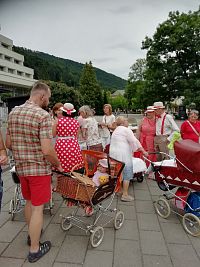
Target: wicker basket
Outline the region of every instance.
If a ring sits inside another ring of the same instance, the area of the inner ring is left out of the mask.
[[[93,196],[96,189],[95,185],[91,180],[91,179],[86,176],[81,176],[83,175],[77,174],[73,175],[73,172],[72,174],[68,176],[62,175],[57,176],[57,179],[56,192],[60,193],[64,197],[83,202],[88,203],[89,203]]]

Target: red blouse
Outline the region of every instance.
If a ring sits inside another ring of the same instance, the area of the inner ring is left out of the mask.
[[[184,121],[182,125],[181,126],[181,135],[182,139],[189,139],[194,141],[195,142],[199,143],[199,136],[197,136],[197,135],[193,130],[187,121]],[[193,126],[196,130],[200,135],[200,122],[199,120],[194,123],[190,122],[192,126]]]

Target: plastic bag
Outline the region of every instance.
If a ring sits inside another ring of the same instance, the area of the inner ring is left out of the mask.
[[[192,192],[191,194],[190,192],[189,198],[188,196],[187,202],[191,207],[193,209],[199,209],[199,211],[192,211],[187,204],[184,209],[186,213],[191,213],[197,216],[198,217],[200,217],[200,192]]]

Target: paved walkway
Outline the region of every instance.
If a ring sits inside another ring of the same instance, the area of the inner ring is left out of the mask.
[[[135,201],[131,203],[122,203],[117,195],[112,204],[125,212],[125,222],[123,226],[120,230],[115,230],[110,223],[105,228],[105,234],[104,239],[101,245],[95,249],[91,247],[88,234],[76,228],[72,228],[67,232],[63,232],[60,226],[60,214],[68,214],[69,208],[65,207],[60,196],[54,192],[54,203],[53,214],[51,217],[46,209],[44,213],[44,233],[42,236],[42,241],[47,239],[52,242],[53,246],[49,253],[33,266],[52,267],[78,267],[82,266],[87,267],[151,267],[200,267],[200,237],[192,237],[185,233],[181,224],[181,218],[172,213],[168,219],[161,219],[155,212],[153,202],[162,193],[154,181],[148,179],[141,183],[133,182],[134,188],[130,186],[130,193],[135,195]],[[23,267],[31,265],[26,258],[28,251],[28,246],[26,245],[27,231],[23,216],[23,211],[17,214],[15,220],[11,221],[8,212],[10,199],[12,198],[15,185],[12,180],[9,172],[4,172],[4,187],[5,191],[3,201],[3,208],[0,217],[0,267]]]

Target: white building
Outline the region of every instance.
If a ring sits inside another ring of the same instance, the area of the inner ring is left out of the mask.
[[[13,51],[13,41],[10,39],[0,34],[0,92],[5,90],[6,89],[10,89],[11,92],[13,92],[13,95],[17,95],[21,94],[24,90],[25,89],[30,89],[33,84],[36,80],[33,79],[34,74],[34,70],[30,68],[24,66],[24,56]]]

